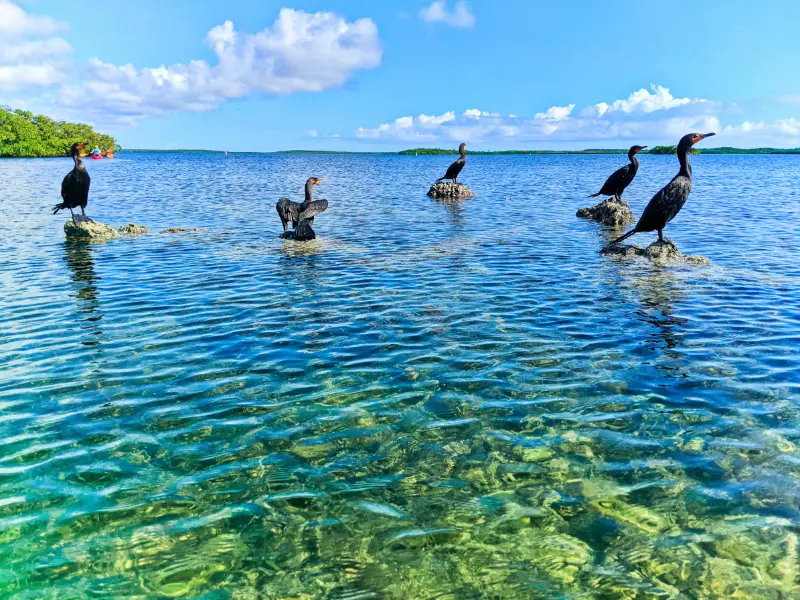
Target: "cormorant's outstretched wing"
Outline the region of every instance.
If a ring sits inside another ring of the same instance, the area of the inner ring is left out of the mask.
[[[307,203],[303,203],[301,206],[301,211],[299,215],[299,220],[306,220],[314,217],[314,216],[323,212],[328,208],[328,201],[323,199],[323,200],[314,201]]]

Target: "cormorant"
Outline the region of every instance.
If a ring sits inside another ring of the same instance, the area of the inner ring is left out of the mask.
[[[63,178],[61,189],[61,194],[63,202],[53,207],[53,215],[64,209],[69,209],[72,215],[73,222],[75,222],[75,215],[72,208],[80,207],[82,214],[87,220],[91,221],[85,214],[85,208],[87,204],[91,179],[85,168],[84,164],[80,159],[80,154],[84,147],[88,145],[88,142],[76,142],[71,147],[70,155],[74,161],[74,168]]]
[[[309,225],[308,230],[316,215],[325,211],[328,206],[328,201],[324,200],[312,201],[312,188],[326,180],[312,176],[307,180],[305,187],[305,200],[301,203],[295,202],[287,198],[280,198],[276,206],[276,209],[283,225],[284,233],[287,231],[289,223],[291,223],[292,228],[297,228],[303,223]]]
[[[626,234],[612,241],[609,246],[616,244],[639,232],[646,232],[657,231],[659,241],[671,243],[663,237],[663,229],[679,212],[687,200],[692,188],[692,169],[688,155],[693,145],[705,138],[714,136],[715,133],[700,134],[691,132],[681,139],[677,148],[677,153],[680,164],[679,173],[663,188],[655,194],[646,207],[636,226]]]
[[[648,146],[633,145],[629,150],[628,155],[630,163],[611,174],[606,181],[599,192],[588,196],[591,198],[599,196],[614,196],[619,202],[621,199],[621,195],[634,179],[639,169],[639,161],[636,155]]]
[[[457,183],[457,178],[464,166],[466,161],[466,143],[460,143],[459,150],[460,158],[458,159],[449,166],[444,177],[438,179],[436,183],[438,183],[445,179],[450,179]]]

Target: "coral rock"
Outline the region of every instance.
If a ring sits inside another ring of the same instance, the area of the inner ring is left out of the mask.
[[[124,226],[119,227],[119,233],[125,235],[139,235],[150,232],[146,226],[141,226],[131,223]]]
[[[621,227],[633,224],[635,220],[631,210],[627,202],[623,200],[618,201],[614,198],[610,198],[594,206],[582,208],[577,211],[576,216],[593,220],[607,226],[617,227]]]
[[[64,228],[65,233],[68,238],[72,238],[96,241],[101,241],[115,238],[118,234],[114,229],[107,225],[99,222],[91,221],[84,219],[76,219],[77,223],[70,219],[65,223]]]
[[[438,182],[431,187],[427,195],[433,198],[438,199],[455,200],[468,198],[474,196],[474,193],[466,186],[464,184],[452,182]]]
[[[609,255],[627,257],[643,257],[652,261],[656,264],[663,265],[687,264],[696,265],[707,265],[711,263],[706,257],[694,255],[685,255],[681,253],[675,245],[670,242],[664,242],[656,241],[645,249],[638,245],[632,246],[624,246],[616,245],[607,247],[602,250],[602,254]]]

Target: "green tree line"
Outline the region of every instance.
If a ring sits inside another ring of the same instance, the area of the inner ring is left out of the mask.
[[[43,115],[36,115],[27,111],[0,106],[0,157],[46,157],[63,156],[69,153],[72,144],[76,142],[88,142],[89,146],[88,150],[96,146],[103,150],[117,147],[113,137],[96,132],[89,125],[55,120]]]

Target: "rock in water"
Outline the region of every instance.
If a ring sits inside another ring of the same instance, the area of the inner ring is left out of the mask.
[[[297,241],[310,241],[315,239],[316,237],[315,233],[311,227],[310,223],[306,220],[299,223],[294,231],[287,231],[279,236],[283,239],[289,239]]]
[[[452,182],[438,182],[431,187],[427,195],[433,198],[438,199],[455,200],[468,198],[474,196],[474,193],[466,186],[464,184]]]
[[[657,241],[646,248],[639,246],[623,246],[617,245],[604,248],[601,252],[606,255],[620,256],[625,257],[644,257],[659,265],[691,264],[692,265],[709,265],[710,261],[706,257],[694,255],[685,255],[681,253],[675,245],[669,242],[663,242]]]
[[[627,202],[623,200],[618,201],[613,197],[591,207],[582,208],[577,211],[576,216],[590,219],[608,226],[617,227],[621,227],[633,224],[635,220],[631,210]]]
[[[107,225],[102,223],[82,219],[78,219],[77,223],[72,220],[68,220],[64,226],[65,235],[69,238],[77,238],[87,240],[103,241],[115,238],[118,234],[114,229]]]
[[[119,227],[119,233],[125,235],[139,235],[150,232],[146,226],[139,226],[135,224],[131,223],[124,226]]]

